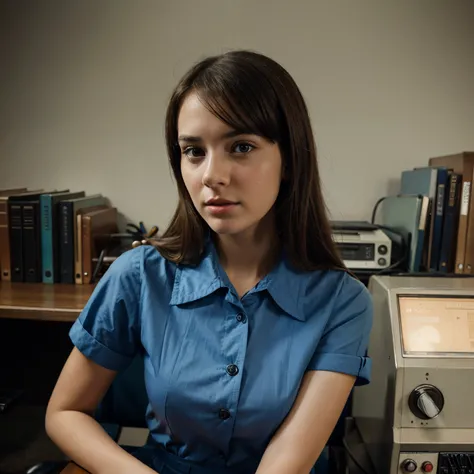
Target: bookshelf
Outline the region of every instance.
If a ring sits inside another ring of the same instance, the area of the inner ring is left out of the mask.
[[[71,322],[75,321],[87,302],[91,295],[95,285],[79,285],[53,284],[49,285],[40,283],[14,283],[3,281],[0,284],[0,318],[23,319],[29,320]]]

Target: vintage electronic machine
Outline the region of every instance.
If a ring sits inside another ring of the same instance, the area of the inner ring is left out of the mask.
[[[402,277],[377,276],[371,278],[369,285],[374,304],[374,322],[369,345],[369,355],[372,360],[372,380],[369,385],[354,388],[352,414],[366,450],[378,474],[432,473],[445,474],[474,474],[474,278]]]
[[[377,225],[364,221],[331,221],[332,234],[333,240],[343,261],[347,268],[354,270],[381,270],[390,267],[392,256],[392,240]]]

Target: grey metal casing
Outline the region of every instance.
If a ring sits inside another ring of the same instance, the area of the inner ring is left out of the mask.
[[[399,277],[378,276],[370,278],[369,289],[373,297],[374,311],[374,321],[369,344],[369,355],[372,360],[372,376],[370,385],[354,388],[352,413],[359,431],[378,474],[393,474],[401,472],[400,467],[401,453],[414,453],[418,452],[437,453],[443,451],[474,451],[474,355],[410,357],[403,357],[399,313],[398,296],[457,297],[474,297],[474,279],[461,278]],[[434,385],[443,393],[445,402],[443,410],[437,417],[429,420],[422,420],[413,415],[408,404],[408,398],[413,389],[424,383]]]

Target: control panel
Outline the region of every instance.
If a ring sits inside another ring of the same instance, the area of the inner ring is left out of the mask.
[[[474,453],[440,453],[438,460],[438,474],[474,474]]]
[[[441,453],[417,452],[401,452],[399,460],[399,474],[413,473],[454,474],[474,474],[474,452],[445,452]]]
[[[332,234],[340,255],[348,269],[380,269],[387,268],[391,262],[392,241],[382,230],[378,229],[367,231],[344,229],[334,229]]]
[[[437,474],[438,464],[438,453],[422,452],[401,452],[399,460],[399,474],[415,473],[419,474],[426,473],[432,473]]]

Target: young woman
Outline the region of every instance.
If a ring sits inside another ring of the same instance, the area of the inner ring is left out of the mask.
[[[365,356],[372,319],[372,305],[367,289],[346,271],[334,247],[323,200],[310,121],[302,95],[287,71],[268,57],[252,52],[236,51],[203,60],[186,74],[172,95],[166,118],[167,149],[179,192],[179,205],[168,229],[158,240],[126,252],[107,271],[72,329],[71,338],[75,346],[63,370],[49,404],[46,420],[48,434],[67,455],[92,473],[229,474],[308,474],[313,468],[342,411],[352,386],[369,382],[370,360]],[[130,454],[111,441],[91,415],[115,377],[139,353],[143,354],[149,407],[146,415],[152,438],[150,445]]]

